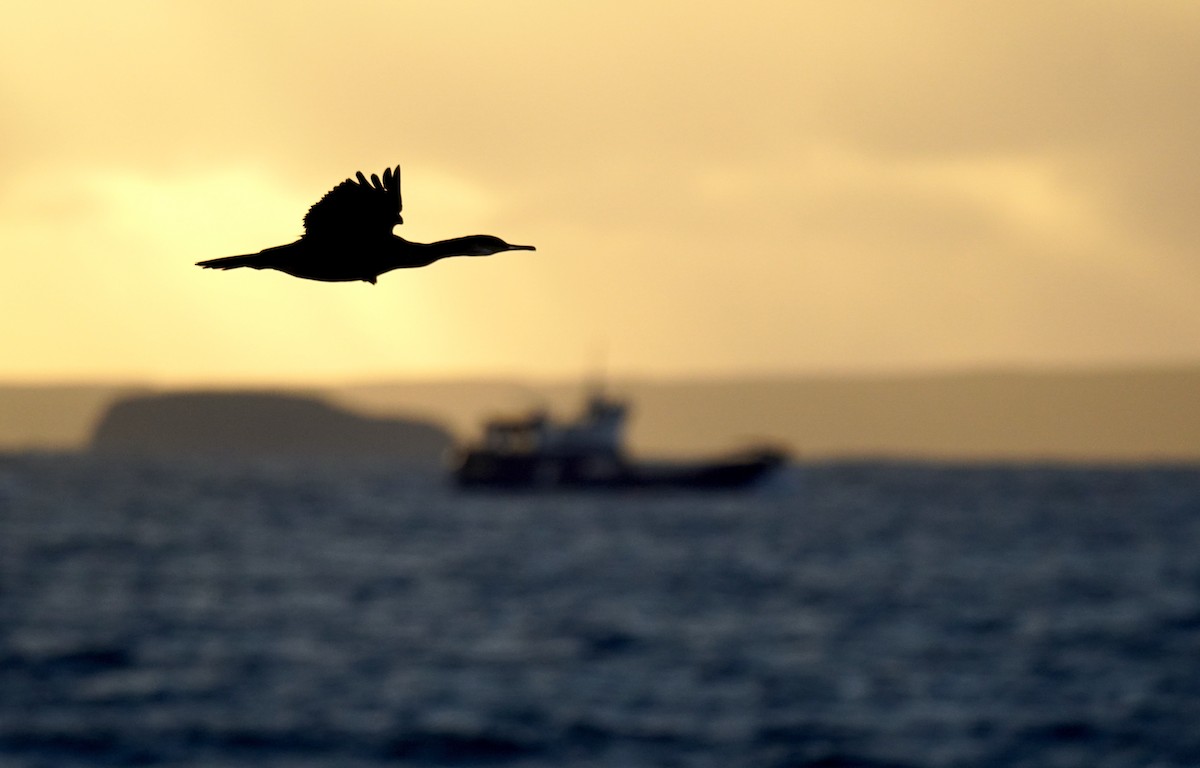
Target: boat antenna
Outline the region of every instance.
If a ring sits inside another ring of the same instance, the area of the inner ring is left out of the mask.
[[[592,382],[589,388],[592,393],[592,397],[596,399],[603,399],[605,395],[607,352],[607,344],[602,342],[593,342],[592,357]]]

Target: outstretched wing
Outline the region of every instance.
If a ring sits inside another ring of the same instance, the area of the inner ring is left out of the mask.
[[[393,227],[403,222],[401,216],[400,167],[383,171],[382,179],[373,173],[368,181],[362,172],[356,172],[357,181],[348,179],[335,187],[310,208],[304,218],[305,234],[321,238],[353,238],[368,235],[390,234]]]

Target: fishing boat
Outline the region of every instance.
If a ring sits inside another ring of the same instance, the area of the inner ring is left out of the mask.
[[[759,447],[705,461],[640,461],[632,459],[624,449],[623,434],[629,406],[598,391],[592,392],[581,415],[575,421],[557,422],[543,409],[515,419],[494,419],[485,424],[481,440],[458,450],[453,477],[459,487],[471,489],[508,489],[512,490],[559,489],[619,490],[624,489],[668,489],[725,490],[752,487],[787,461],[787,453],[774,447]]]

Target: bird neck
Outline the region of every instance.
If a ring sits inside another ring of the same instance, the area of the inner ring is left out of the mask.
[[[471,254],[470,244],[474,236],[461,237],[427,243],[421,243],[406,240],[398,236],[394,236],[398,242],[397,253],[399,257],[403,259],[406,265],[411,264],[415,260],[419,261],[422,267],[444,258]]]

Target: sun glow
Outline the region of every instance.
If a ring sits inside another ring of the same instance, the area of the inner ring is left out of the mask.
[[[830,5],[758,0],[736,8],[665,0],[650,10],[629,0],[582,8],[551,3],[409,5],[351,1],[328,7],[183,0],[167,5],[118,0],[113,4],[25,4],[0,29],[0,82],[5,118],[0,137],[1,379],[291,380],[467,375],[579,376],[590,344],[607,344],[614,374],[681,375],[759,371],[885,370],[1019,364],[1192,360],[1200,357],[1195,201],[1200,192],[1193,142],[1200,112],[1188,74],[1199,66],[1200,18],[1183,3],[978,6],[956,3]],[[252,269],[216,274],[192,266],[199,260],[253,252],[298,238],[305,211],[340,180],[398,163],[404,169],[404,237],[421,242],[484,233],[539,248],[385,274],[378,285],[320,284]]]

